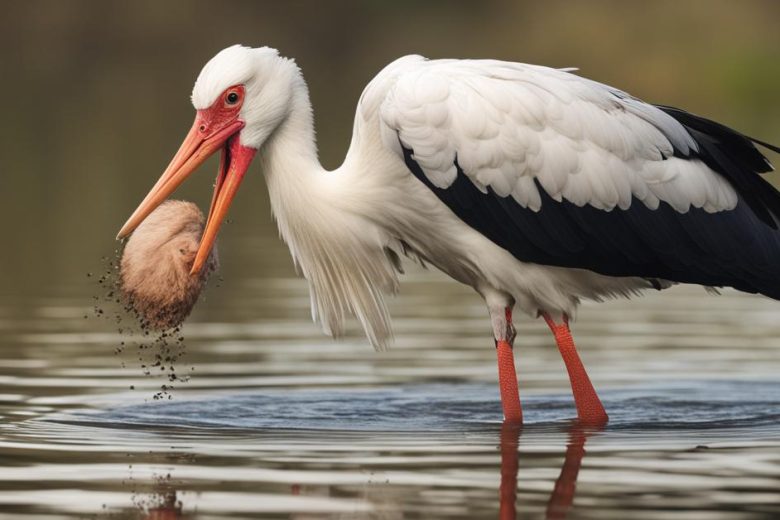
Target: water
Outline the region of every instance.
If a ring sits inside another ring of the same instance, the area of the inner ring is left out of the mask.
[[[8,518],[319,518],[338,519],[463,518],[773,518],[780,514],[780,310],[773,301],[729,291],[716,298],[695,287],[682,287],[634,301],[584,305],[574,330],[582,355],[612,420],[604,430],[584,430],[577,426],[563,366],[543,322],[518,319],[517,362],[526,421],[522,430],[502,425],[489,323],[479,298],[437,273],[413,269],[393,305],[397,339],[389,352],[375,353],[355,330],[341,342],[324,338],[308,320],[306,285],[294,276],[281,275],[288,261],[284,249],[271,239],[261,247],[269,278],[230,276],[218,287],[212,286],[184,331],[187,352],[175,364],[177,376],[191,376],[160,399],[153,398],[167,380],[167,370],[144,377],[135,336],[127,335],[127,324],[93,316],[91,296],[106,293],[93,277],[56,288],[56,295],[18,300],[0,311],[0,465],[0,516]],[[257,238],[243,237],[238,246],[248,251]],[[109,316],[112,307],[99,303]]]
[[[767,142],[780,143],[779,1],[641,2],[419,2],[323,2],[62,1],[4,2],[0,25],[0,94],[6,101],[0,121],[0,439],[0,517],[13,519],[402,518],[478,518],[707,519],[759,519],[780,517],[780,303],[727,291],[718,298],[688,286],[641,299],[584,305],[574,331],[583,358],[612,418],[601,432],[577,429],[564,366],[543,322],[518,318],[517,363],[527,424],[523,431],[502,427],[490,326],[478,296],[436,273],[411,270],[392,306],[397,340],[388,352],[375,353],[354,327],[344,341],[332,342],[309,322],[308,295],[271,223],[261,170],[251,167],[219,237],[224,283],[210,288],[184,329],[186,348],[175,373],[189,382],[169,381],[170,370],[143,373],[154,361],[101,299],[106,319],[94,316],[92,298],[107,292],[97,282],[114,247],[113,236],[165,167],[193,120],[188,95],[204,60],[230,44],[273,45],[301,65],[310,88],[322,161],[330,169],[340,164],[351,136],[355,105],[365,84],[389,61],[412,52],[434,57],[491,57],[570,68],[654,102],[681,107],[723,122]],[[216,162],[212,160],[175,194],[207,209]],[[162,384],[176,387],[159,396]]]

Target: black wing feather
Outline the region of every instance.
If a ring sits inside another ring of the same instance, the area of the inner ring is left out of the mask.
[[[698,144],[699,150],[690,150],[686,155],[677,149],[674,155],[688,159],[699,159],[728,180],[740,197],[734,210],[711,213],[695,208],[681,214],[662,201],[657,209],[651,209],[639,200],[634,200],[628,209],[601,210],[589,205],[580,207],[566,200],[559,202],[551,198],[537,181],[537,187],[542,199],[541,210],[537,212],[521,206],[510,197],[500,197],[489,186],[486,193],[481,192],[465,174],[456,160],[457,178],[448,188],[439,188],[432,184],[414,158],[413,151],[402,144],[405,162],[410,171],[462,220],[521,261],[555,266],[587,269],[607,276],[630,276],[715,286],[727,286],[780,299],[780,236],[776,221],[780,211],[780,194],[758,174],[771,170],[771,165],[753,145],[753,140],[720,124],[668,107],[659,107],[681,123]]]
[[[699,151],[689,150],[687,154],[675,148],[675,156],[687,158],[699,158],[709,167],[725,177],[761,220],[775,229],[780,218],[780,193],[767,181],[759,175],[773,170],[771,163],[756,149],[754,142],[780,154],[780,148],[749,137],[721,124],[676,108],[664,106],[656,106],[681,123],[699,146]]]

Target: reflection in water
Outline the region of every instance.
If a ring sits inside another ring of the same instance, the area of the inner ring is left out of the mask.
[[[166,490],[164,494],[158,495],[162,500],[162,504],[148,509],[148,513],[142,518],[145,520],[176,520],[184,518],[182,514],[183,503],[177,499],[176,491],[172,490]]]
[[[547,505],[546,515],[547,519],[563,519],[571,508],[576,490],[576,482],[585,452],[584,446],[587,438],[594,431],[587,431],[575,423],[570,429],[565,456],[561,471]]]
[[[176,483],[171,479],[171,474],[168,474],[163,477],[159,476],[152,477],[153,489],[150,493],[140,494],[134,489],[131,493],[131,498],[134,508],[127,513],[132,517],[143,520],[177,520],[187,518],[183,513],[184,502],[178,498],[177,494]]]
[[[561,520],[565,518],[572,505],[576,490],[576,482],[585,452],[584,445],[588,436],[596,432],[592,429],[588,431],[575,421],[570,424],[568,431],[568,438],[565,455],[561,470],[547,504],[546,515],[547,520]],[[522,425],[510,422],[504,422],[501,429],[500,438],[501,464],[501,481],[499,493],[499,520],[512,520],[517,517],[516,508],[517,482],[519,465],[518,460],[520,440],[522,433]]]
[[[571,509],[575,495],[577,478],[585,453],[585,444],[588,437],[603,430],[584,427],[574,420],[566,428],[567,438],[565,455],[560,467],[560,472],[547,502],[545,518],[549,520],[564,520]],[[503,520],[513,520],[517,518],[517,500],[520,448],[523,429],[521,424],[504,421],[498,435],[500,455],[500,479],[498,509],[498,519]],[[371,505],[371,510],[357,514],[309,512],[291,513],[289,519],[294,520],[344,520],[348,518],[368,518],[378,520],[399,520],[405,517],[403,504],[397,502],[398,497],[382,491],[389,483],[374,488],[369,492],[370,481],[360,494],[360,499]],[[177,492],[169,474],[165,479],[156,479],[155,491],[141,499],[133,491],[133,501],[138,511],[141,511],[143,520],[171,520],[184,518],[182,501],[177,498]],[[289,486],[289,493],[294,497],[331,498],[340,495],[336,485],[303,485],[295,482]]]
[[[519,439],[522,432],[522,425],[515,422],[505,421],[502,425],[500,436],[501,470],[501,476],[499,494],[499,518],[502,520],[512,519],[516,518],[517,473],[519,465],[518,461],[519,455]]]

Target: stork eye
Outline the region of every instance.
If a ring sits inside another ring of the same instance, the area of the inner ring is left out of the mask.
[[[231,92],[227,94],[226,99],[226,103],[230,105],[234,105],[238,102],[239,98],[239,95],[235,92]]]

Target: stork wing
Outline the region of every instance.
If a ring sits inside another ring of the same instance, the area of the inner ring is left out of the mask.
[[[639,276],[718,286],[727,285],[780,298],[780,235],[776,230],[780,207],[780,194],[757,174],[772,168],[748,138],[721,125],[675,109],[647,104],[621,91],[560,70],[509,62],[457,60],[417,61],[407,63],[384,98],[379,111],[383,143],[401,155],[412,173],[462,220],[523,261],[587,269],[610,276]]]

